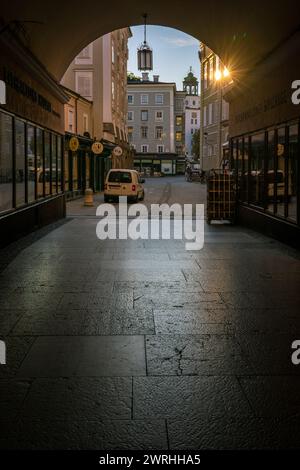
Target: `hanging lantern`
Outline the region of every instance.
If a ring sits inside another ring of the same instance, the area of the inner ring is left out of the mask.
[[[146,26],[147,14],[145,14],[144,17],[144,41],[141,45],[137,52],[138,62],[138,69],[142,71],[152,71],[153,69],[153,54],[152,50],[149,46],[146,39]]]

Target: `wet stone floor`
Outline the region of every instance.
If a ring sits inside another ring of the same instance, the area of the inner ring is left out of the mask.
[[[300,447],[300,366],[293,365],[291,343],[300,337],[300,264],[297,252],[254,232],[238,227],[206,226],[204,249],[188,253],[183,242],[178,240],[99,241],[95,234],[97,220],[92,217],[74,217],[31,238],[18,249],[18,243],[2,251],[0,259],[0,334],[7,347],[7,364],[0,366],[0,448],[69,449],[218,449]]]

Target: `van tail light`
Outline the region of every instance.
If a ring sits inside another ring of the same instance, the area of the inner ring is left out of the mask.
[[[136,189],[136,185],[133,184],[132,187],[132,191],[135,191]]]
[[[104,185],[104,190],[107,190],[107,184]]]

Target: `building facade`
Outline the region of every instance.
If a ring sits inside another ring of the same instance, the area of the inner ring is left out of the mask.
[[[300,77],[300,63],[293,58],[300,56],[300,35],[298,31],[277,48],[248,75],[242,87],[228,91],[226,97],[230,104],[230,117],[229,122],[231,139],[230,144],[231,168],[235,175],[238,189],[239,213],[239,221],[259,228],[267,234],[299,247],[300,233],[300,88],[295,79]],[[289,66],[293,61],[293,67]]]
[[[2,86],[2,97],[0,107],[0,246],[8,243],[34,229],[64,216],[65,210],[63,188],[63,170],[64,106],[68,98],[60,86],[32,55],[28,51],[16,33],[9,27],[5,27],[0,36],[0,78]]]
[[[207,170],[221,168],[224,161],[228,158],[229,144],[228,140],[229,132],[228,124],[229,114],[229,104],[224,98],[224,88],[231,79],[227,74],[227,69],[222,65],[218,56],[209,48],[204,44],[200,42],[201,72],[200,109],[200,162],[202,169]]]
[[[130,28],[124,28],[107,34],[88,45],[77,55],[66,71],[61,82],[64,86],[74,91],[86,99],[93,102],[93,128],[91,137],[101,141],[107,151],[103,156],[107,157],[115,146],[121,146],[123,153],[118,159],[112,157],[112,166],[130,168],[132,164],[132,154],[129,147],[126,124],[127,116],[127,80],[128,38],[132,36]]]
[[[184,104],[185,126],[185,153],[186,157],[190,160],[195,158],[198,159],[200,155],[193,155],[192,148],[193,135],[200,127],[200,107],[199,86],[199,82],[196,76],[193,73],[191,68],[188,74],[184,79],[183,84],[183,92],[185,95]]]
[[[136,169],[148,175],[164,174],[173,175],[183,172],[184,162],[184,129],[183,106],[183,95],[177,92],[175,83],[159,82],[159,76],[155,76],[150,80],[148,74],[144,73],[141,80],[128,81],[128,117],[127,121],[129,140],[135,151],[134,164]]]

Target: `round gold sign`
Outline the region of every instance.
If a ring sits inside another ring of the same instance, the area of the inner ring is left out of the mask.
[[[103,151],[103,144],[101,142],[97,141],[95,141],[92,145],[92,150],[94,154],[101,154]]]
[[[71,138],[69,142],[69,146],[70,150],[74,151],[74,152],[78,150],[79,146],[79,142],[78,138],[74,136],[74,137]]]
[[[113,155],[117,157],[120,157],[123,153],[123,151],[121,147],[119,146],[115,146],[117,147],[114,147],[113,151]]]

